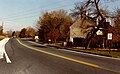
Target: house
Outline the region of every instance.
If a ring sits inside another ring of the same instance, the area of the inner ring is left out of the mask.
[[[108,22],[104,22],[102,25],[101,24],[99,29],[91,40],[91,42],[90,47],[94,47],[93,48],[97,47],[98,49],[98,47],[101,48],[120,48],[120,35],[117,34],[114,27],[111,25],[110,26],[110,22],[106,21]]]
[[[115,27],[108,24],[107,28],[108,28],[107,36],[106,37],[107,37],[106,43],[107,47],[109,47],[109,48],[120,48],[120,34],[119,33],[120,33],[118,29],[115,28]],[[117,30],[117,31],[116,30]],[[110,35],[111,34],[111,35]],[[111,36],[111,37],[110,37]]]
[[[84,41],[84,40],[86,37],[88,33],[89,32],[94,28],[92,27],[96,25],[96,22],[92,19],[84,17],[83,18],[79,17],[70,27],[70,42],[73,42],[76,46],[76,44],[82,46],[80,45],[84,45],[80,43],[85,42]],[[83,42],[81,42],[81,41],[82,41]]]
[[[105,23],[101,24],[99,29],[91,40],[90,48],[91,47],[99,47],[104,48],[108,47],[106,48],[110,47],[115,48],[120,48],[120,35],[116,34],[115,30],[114,30],[113,26],[110,25],[110,22],[106,21]],[[94,28],[96,27],[94,26],[98,26],[96,24],[98,23],[97,20],[94,20],[90,18],[82,17],[84,18],[79,17],[70,27],[70,42],[71,42],[76,46],[83,46],[85,45],[85,41],[84,41],[88,33]],[[108,38],[108,34],[112,33],[111,34],[113,35],[111,36],[112,38],[110,41]]]

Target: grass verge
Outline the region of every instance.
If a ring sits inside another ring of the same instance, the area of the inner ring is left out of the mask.
[[[54,47],[58,49],[65,49],[75,51],[87,53],[99,55],[104,56],[118,58],[120,58],[120,51],[113,51],[105,50],[107,51],[103,50],[99,50],[93,49],[86,50],[82,48],[77,48],[65,47],[61,46],[58,44],[46,44],[49,46]],[[33,38],[29,39],[26,39],[30,41],[35,41],[35,39],[31,39]]]
[[[88,50],[82,49],[76,48],[78,49],[75,48],[70,49],[72,50],[82,52],[94,54],[105,56],[117,58],[120,58],[120,51],[109,51],[107,50],[108,51],[98,50],[93,49],[92,51],[92,49]]]
[[[79,48],[73,48],[63,47],[58,45],[52,44],[47,44],[50,46],[57,48],[70,50],[75,51],[87,53],[99,55],[104,56],[118,58],[120,58],[120,51],[115,51],[103,50],[89,49],[87,50]]]

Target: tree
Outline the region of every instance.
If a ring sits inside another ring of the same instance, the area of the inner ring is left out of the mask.
[[[18,38],[20,35],[20,31],[15,31],[14,37],[15,36]]]
[[[95,26],[86,26],[88,27],[92,27],[91,31],[89,32],[88,33],[85,39],[85,45],[86,43],[85,48],[87,49],[88,48],[90,44],[92,39],[96,33],[99,29],[102,24],[103,26],[106,21],[106,19],[105,19],[107,15],[106,16],[106,11],[105,13],[103,8],[102,10],[100,7],[100,1],[103,1],[101,0],[87,0],[83,2],[81,3],[83,4],[76,4],[75,8],[72,10],[73,12],[74,13],[70,14],[76,18],[80,17],[84,19],[83,21],[83,23],[85,19],[86,21],[86,17],[87,18],[95,20],[99,19],[98,25],[97,23],[96,26],[98,28],[95,28]],[[108,0],[106,1],[110,1],[112,0]],[[83,26],[85,26],[84,24]]]
[[[8,30],[10,31],[7,31],[7,35],[8,37],[12,37],[13,30],[12,32],[12,30]]]
[[[12,36],[15,36],[15,31],[13,31]]]
[[[33,27],[28,27],[27,29],[26,27],[26,32],[25,33],[26,37],[32,37],[33,38],[34,37],[36,32],[35,29],[31,28]]]
[[[113,30],[112,30],[114,34],[115,39],[118,40],[119,40],[120,36],[120,30],[119,32],[120,28],[120,9],[117,9],[114,15],[114,21]]]
[[[22,28],[24,29],[21,29],[19,36],[21,38],[27,37],[25,36],[26,28]]]
[[[72,23],[72,18],[68,15],[66,11],[62,10],[58,10],[58,11],[47,12],[42,15],[44,16],[41,16],[38,22],[38,24],[39,28],[38,28],[40,33],[42,33],[39,35],[45,35],[41,37],[44,39],[45,40],[52,39],[55,43],[56,41],[56,40],[64,38],[66,39],[68,37],[66,32],[69,32],[69,27]]]

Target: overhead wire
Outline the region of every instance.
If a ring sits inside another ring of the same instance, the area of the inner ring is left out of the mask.
[[[23,14],[15,13],[18,14],[20,15],[16,15],[15,17],[15,15],[10,18],[4,18],[6,19],[10,19],[13,20],[25,18],[34,17],[38,16],[40,13],[40,8],[38,7],[34,9],[25,10],[27,11],[24,11],[29,13],[26,13],[22,12],[24,13],[20,12],[21,13]],[[50,11],[64,7],[67,7],[71,5],[75,5],[73,3],[71,4],[67,5],[69,4],[61,6],[49,9],[46,11]],[[53,4],[55,3],[49,3],[49,5],[47,6],[52,5],[50,6],[55,5]],[[65,2],[67,0],[63,1],[60,1],[59,4],[61,2]],[[45,5],[48,5],[46,4],[42,6],[46,6],[47,7],[42,7],[44,8],[48,7]],[[55,4],[58,3],[59,2],[54,2],[56,3]],[[36,15],[37,12],[39,14]],[[111,2],[106,2],[109,3]],[[35,16],[34,14],[35,13]],[[24,16],[26,17],[23,17]],[[16,19],[16,17],[17,17],[17,18]],[[12,18],[13,19],[11,19],[11,18]]]
[[[33,13],[36,13],[36,12],[30,13],[30,14],[26,14],[30,16],[27,16],[25,15],[25,17],[23,17],[21,16],[21,17],[18,17],[17,18],[16,17],[10,20],[17,20],[17,19],[22,19],[22,18],[30,18],[30,17],[35,17],[38,16],[38,14],[37,15],[33,15]],[[59,9],[63,7],[68,7],[74,5],[74,3],[68,4],[67,5],[59,6],[58,7],[51,8],[46,11],[52,11],[57,9]],[[32,15],[31,15],[32,14]],[[24,16],[24,15],[23,15]]]
[[[14,13],[11,15],[7,15],[7,17],[12,18],[12,17],[16,17],[24,15],[32,14],[33,13],[41,11],[40,10],[40,8],[44,8],[50,6],[61,3],[68,1],[66,0],[65,1],[61,0],[63,1],[58,1],[53,3],[49,3],[44,5],[42,5],[38,7],[30,9],[23,11],[19,11],[21,12]],[[8,18],[3,18],[6,19]],[[46,5],[47,5],[47,6],[46,7]]]
[[[42,6],[38,7],[37,7],[33,9],[29,9],[22,12],[22,11],[12,15],[12,17],[10,14],[10,17],[6,18],[3,19],[9,19],[13,18],[13,19],[17,17],[21,17],[30,15],[30,17],[32,13],[32,16],[35,12],[35,14],[38,13],[40,14],[40,7],[42,7]],[[50,5],[52,6],[52,5],[64,2],[68,1],[66,0],[63,1],[63,0],[60,1],[54,2],[55,3],[50,3],[43,5],[43,9],[44,8],[45,8]],[[64,7],[64,6],[59,6],[61,7],[57,7],[57,8]],[[111,2],[107,2],[105,3],[109,3]],[[53,8],[49,10],[55,9]],[[66,6],[68,5],[64,5]],[[47,5],[47,6],[46,7],[46,5]],[[19,13],[20,13],[20,14],[19,15]]]

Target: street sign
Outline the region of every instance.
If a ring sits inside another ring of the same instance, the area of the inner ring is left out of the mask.
[[[39,37],[37,36],[35,36],[35,39],[39,39]]]
[[[39,37],[37,36],[35,36],[35,42],[39,42]]]
[[[95,33],[98,35],[103,35],[103,32],[100,30],[99,30]]]
[[[109,39],[107,40],[112,40],[112,33],[108,33],[107,38]]]

